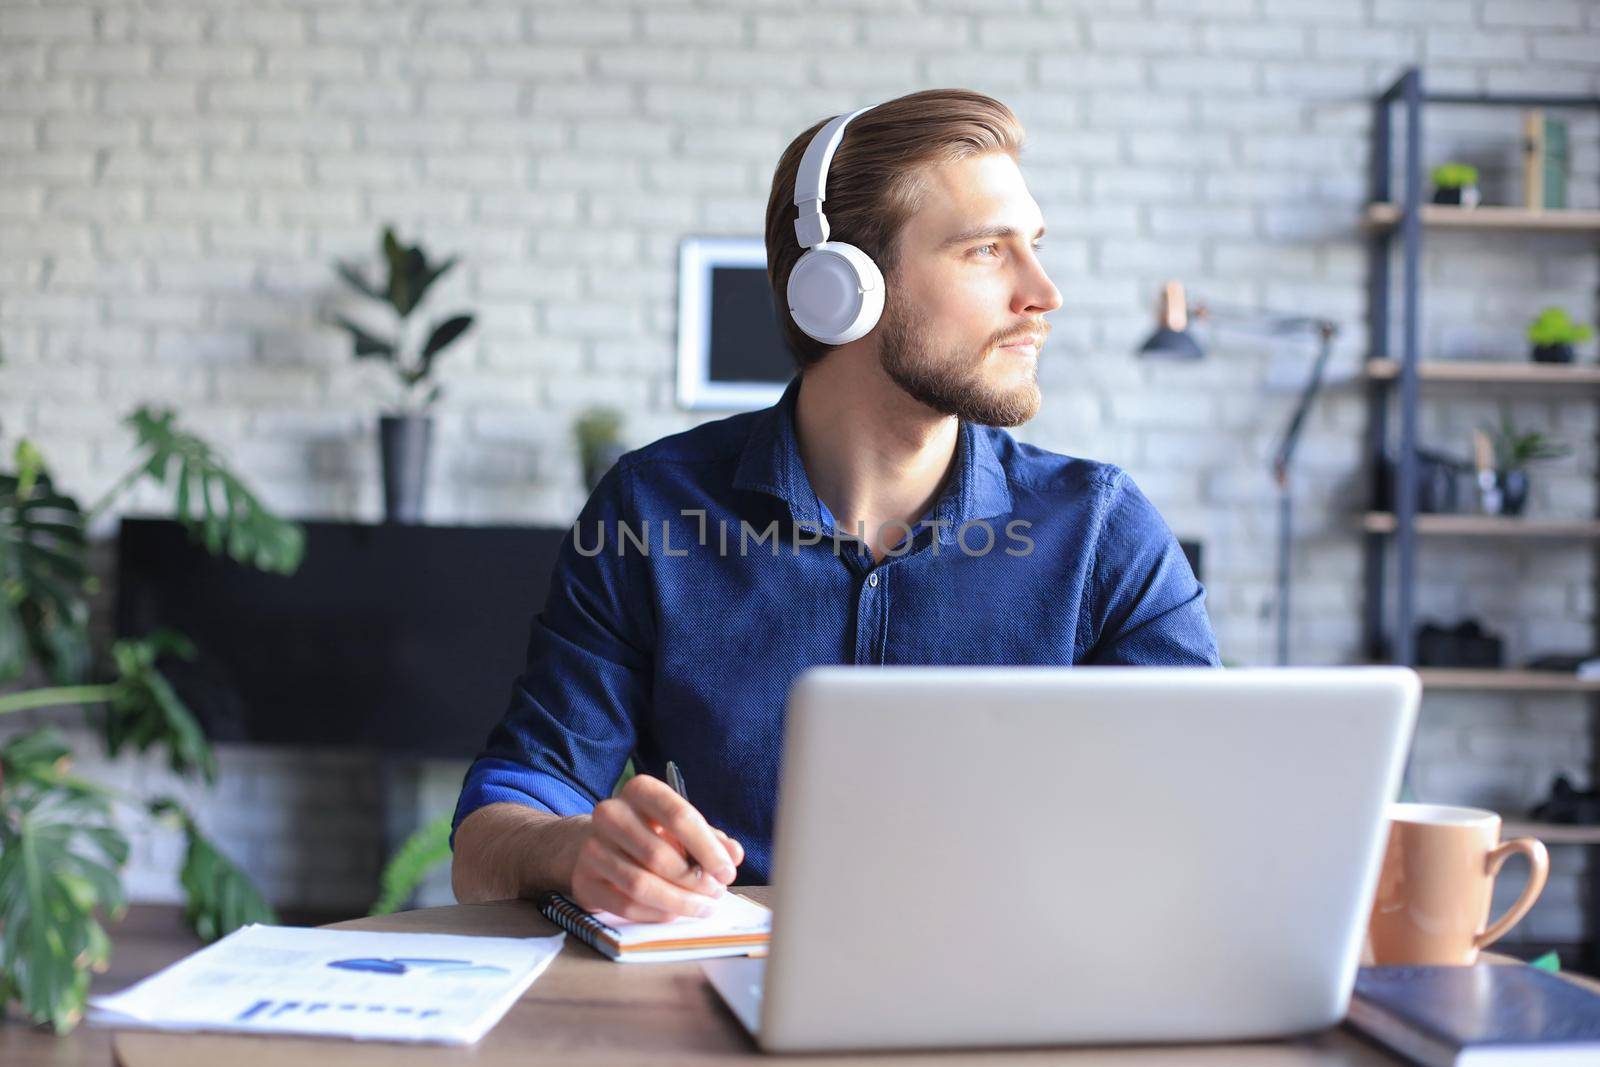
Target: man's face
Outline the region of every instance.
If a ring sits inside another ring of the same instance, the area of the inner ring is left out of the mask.
[[[1005,153],[989,153],[924,171],[924,203],[901,230],[897,268],[886,282],[888,302],[878,332],[883,370],[911,396],[938,412],[989,426],[1018,426],[1035,416],[1042,401],[1037,381],[1037,357],[1050,328],[1043,315],[1061,306],[1061,295],[1043,271],[1035,250],[1044,231],[1040,209],[1028,192],[1016,163]]]

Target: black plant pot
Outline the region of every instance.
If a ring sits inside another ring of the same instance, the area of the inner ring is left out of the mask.
[[[385,416],[380,417],[380,432],[385,511],[385,520],[390,523],[416,524],[421,522],[431,442],[432,420],[426,416]]]
[[[1534,345],[1531,354],[1532,361],[1541,363],[1566,364],[1575,362],[1575,351],[1570,343]]]
[[[628,449],[622,443],[612,443],[597,446],[583,457],[584,479],[588,491],[592,493],[606,473],[610,470]]]
[[[1496,480],[1502,496],[1501,514],[1511,516],[1521,515],[1525,509],[1530,487],[1529,475],[1526,470],[1516,469],[1496,471]]]
[[[1417,511],[1425,513],[1454,513],[1460,510],[1460,473],[1471,468],[1463,461],[1438,452],[1419,448],[1416,452],[1418,474],[1415,499]],[[1381,470],[1377,497],[1390,509],[1397,508],[1398,471],[1396,462],[1392,459],[1386,461]]]
[[[1436,204],[1462,206],[1467,208],[1476,207],[1480,201],[1480,195],[1476,186],[1462,186],[1450,188],[1436,188],[1432,197],[1432,202]]]

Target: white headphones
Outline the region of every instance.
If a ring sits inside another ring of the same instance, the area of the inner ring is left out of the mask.
[[[802,332],[825,345],[842,345],[866,335],[878,322],[884,306],[884,280],[878,267],[868,254],[848,243],[828,241],[830,228],[822,209],[829,166],[848,123],[871,107],[834,118],[819,131],[808,146],[797,171],[794,203],[800,211],[794,225],[799,244],[807,249],[792,270],[787,287],[787,298],[794,321]]]

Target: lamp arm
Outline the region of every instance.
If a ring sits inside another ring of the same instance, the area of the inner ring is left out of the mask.
[[[1333,338],[1337,333],[1337,326],[1326,320],[1316,320],[1317,330],[1320,341],[1319,352],[1313,363],[1311,372],[1275,454],[1272,465],[1274,479],[1281,489],[1286,486],[1289,466],[1311,406],[1322,384],[1326,366],[1331,354]]]
[[[1337,332],[1337,324],[1326,318],[1264,309],[1248,309],[1202,302],[1193,306],[1189,314],[1195,318],[1210,319],[1221,325],[1242,329],[1252,327],[1260,328],[1270,333],[1281,333],[1303,330],[1320,333],[1326,331]]]

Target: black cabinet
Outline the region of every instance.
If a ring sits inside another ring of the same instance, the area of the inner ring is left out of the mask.
[[[164,662],[169,677],[214,741],[355,747],[400,754],[449,758],[474,756],[506,708],[513,679],[522,671],[532,621],[543,604],[555,559],[569,528],[465,527],[307,522],[305,563],[293,577],[270,575],[210,555],[171,520],[123,519],[117,543],[117,634],[138,636],[165,625],[183,631],[200,649],[194,662]]]

